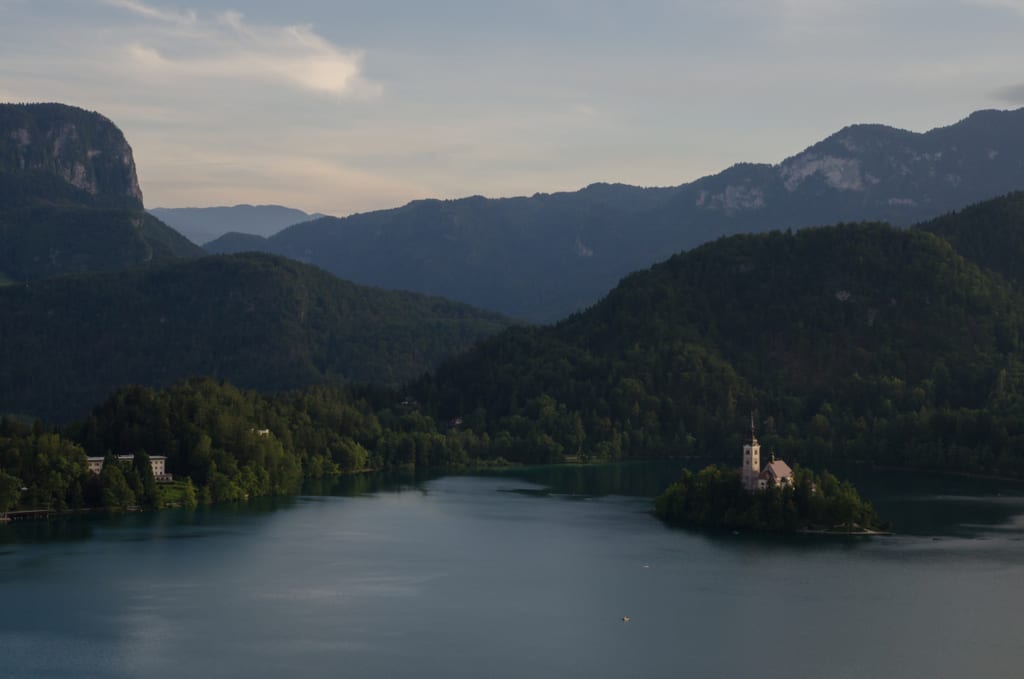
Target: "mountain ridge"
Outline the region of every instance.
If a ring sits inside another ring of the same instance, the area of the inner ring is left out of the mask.
[[[620,184],[592,184],[578,191],[494,199],[472,197],[450,200],[418,200],[397,208],[296,224],[260,242],[215,241],[207,245],[209,251],[229,252],[238,247],[253,247],[312,263],[350,280],[395,289],[409,289],[443,296],[536,322],[551,322],[594,303],[624,275],[723,235],[854,221],[883,221],[905,226],[1024,187],[1024,108],[1011,111],[979,111],[954,124],[920,133],[874,124],[848,126],[776,164],[738,163],[718,173],[674,187],[643,188]]]
[[[149,212],[169,225],[194,243],[202,246],[230,233],[237,233],[267,237],[295,224],[326,216],[318,213],[308,213],[302,210],[274,204],[253,205],[249,204],[239,204],[232,206],[191,207],[171,208],[163,207],[151,208]]]

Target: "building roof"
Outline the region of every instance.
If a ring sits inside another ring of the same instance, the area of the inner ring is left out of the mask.
[[[793,475],[792,469],[782,460],[773,460],[767,464],[761,473],[762,476],[769,476],[776,479],[792,477]]]
[[[130,461],[134,459],[134,455],[118,455],[116,459],[123,461]],[[103,461],[106,456],[88,456],[87,461]],[[166,456],[154,455],[150,455],[149,460],[167,460]]]

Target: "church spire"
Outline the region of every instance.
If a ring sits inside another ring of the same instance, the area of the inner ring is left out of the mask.
[[[754,413],[751,412],[751,440],[743,446],[743,458],[742,475],[744,486],[749,490],[753,490],[757,488],[758,484],[758,478],[761,470],[760,461],[760,446],[757,440]]]

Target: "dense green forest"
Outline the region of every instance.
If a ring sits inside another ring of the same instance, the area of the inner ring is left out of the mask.
[[[872,506],[863,500],[852,486],[826,472],[820,475],[799,467],[794,470],[794,484],[751,492],[744,489],[739,470],[710,465],[695,474],[686,469],[681,478],[655,499],[655,514],[669,523],[689,528],[710,529],[739,529],[772,532],[793,532],[801,530],[818,530],[826,532],[851,532],[877,530],[884,528]]]
[[[1000,199],[983,202],[917,225],[913,228],[936,234],[951,243],[961,255],[985,268],[1000,274],[1018,286],[1024,284],[1024,192],[1014,192]]]
[[[26,184],[41,184],[49,190],[60,182],[48,176],[10,176],[0,171],[0,262],[0,271],[13,281],[33,281],[59,275],[113,271],[135,266],[155,266],[182,258],[193,258],[204,255],[203,251],[154,217],[142,210],[111,207],[68,185],[62,186],[60,191],[48,194],[48,201],[25,201],[31,190],[25,190]],[[60,193],[69,193],[68,201],[52,202]],[[6,201],[8,194],[18,198]]]
[[[186,483],[194,502],[219,502],[298,492],[302,481],[352,472],[402,466],[453,468],[480,458],[490,442],[470,431],[448,426],[440,427],[388,390],[363,388],[359,393],[340,387],[315,387],[268,397],[208,379],[192,379],[162,390],[139,387],[121,388],[84,421],[59,432],[11,418],[0,419],[0,512],[18,505],[62,510],[89,507],[157,506],[160,501],[148,464],[148,455],[167,456],[167,470]],[[109,456],[99,476],[87,472],[86,455]],[[136,462],[127,469],[109,463],[110,455],[135,454]]]
[[[272,255],[210,256],[156,267],[101,275],[62,278],[0,288],[0,408],[0,412],[22,413],[62,423],[84,416],[90,407],[124,384],[166,386],[192,375],[205,375],[269,392],[324,383],[367,382],[397,386],[422,374],[443,359],[508,326],[506,318],[441,299],[362,287],[340,280],[316,268]]]
[[[1024,299],[1011,282],[960,257],[947,242],[929,233],[868,224],[732,237],[690,251],[627,278],[598,305],[551,328],[515,328],[441,367],[435,377],[419,381],[415,393],[441,420],[460,416],[476,431],[486,431],[505,457],[538,462],[558,461],[567,455],[614,457],[732,454],[748,413],[758,411],[764,443],[794,461],[814,464],[852,458],[885,464],[1016,475],[1024,474],[1024,366],[1021,355]]]

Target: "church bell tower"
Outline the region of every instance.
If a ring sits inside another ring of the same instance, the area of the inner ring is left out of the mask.
[[[744,486],[749,490],[756,489],[758,482],[758,478],[760,474],[760,446],[756,437],[753,414],[751,414],[751,438],[750,443],[744,445],[743,450],[742,478]]]

